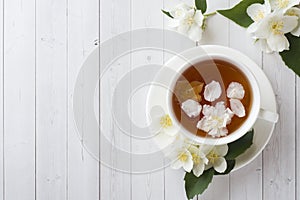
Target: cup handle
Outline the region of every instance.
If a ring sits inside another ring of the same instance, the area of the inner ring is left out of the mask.
[[[261,119],[274,123],[277,123],[279,116],[278,114],[271,111],[260,108],[260,109],[259,113],[258,118]]]

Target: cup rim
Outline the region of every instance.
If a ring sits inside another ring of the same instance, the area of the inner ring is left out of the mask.
[[[198,57],[188,60],[176,67],[177,71],[176,75],[171,80],[170,88],[167,93],[167,105],[168,113],[175,123],[178,128],[179,126],[179,131],[188,138],[197,143],[211,145],[221,145],[230,143],[238,139],[247,133],[252,127],[257,119],[259,113],[260,107],[260,96],[259,87],[256,79],[252,73],[244,63],[240,62],[236,62],[234,59],[227,55],[221,54],[217,54],[201,55]],[[242,125],[237,129],[228,135],[223,137],[218,138],[214,138],[209,136],[204,137],[195,135],[183,127],[177,119],[174,113],[172,106],[172,101],[173,89],[175,86],[176,82],[183,72],[193,64],[203,61],[208,60],[212,60],[214,59],[222,60],[230,63],[234,65],[247,77],[252,93],[252,103],[249,115]],[[173,60],[172,64],[180,63]]]

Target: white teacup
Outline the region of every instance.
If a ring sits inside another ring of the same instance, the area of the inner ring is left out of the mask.
[[[180,132],[190,139],[196,142],[201,144],[216,145],[220,145],[230,143],[238,139],[248,132],[251,129],[258,118],[261,118],[267,121],[275,123],[278,119],[278,114],[262,109],[260,105],[261,98],[259,88],[257,81],[252,73],[248,68],[252,66],[246,66],[242,63],[235,62],[235,59],[227,55],[215,54],[201,54],[197,57],[195,57],[191,60],[186,60],[186,58],[173,58],[165,65],[170,67],[177,72],[170,77],[170,89],[167,94],[167,106],[168,112],[173,122],[176,126],[180,128]],[[172,105],[172,99],[173,93],[172,89],[175,88],[176,81],[178,80],[179,76],[181,76],[183,71],[184,71],[192,65],[199,62],[204,61],[211,60],[216,59],[225,61],[231,63],[235,66],[245,75],[248,80],[251,89],[252,97],[252,105],[247,117],[241,126],[234,131],[230,133],[226,136],[218,138],[214,138],[210,136],[202,137],[203,136],[198,136],[184,128],[177,119],[174,113]]]

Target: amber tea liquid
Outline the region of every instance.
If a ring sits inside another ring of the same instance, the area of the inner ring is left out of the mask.
[[[231,123],[227,125],[228,135],[238,129],[243,123],[247,118],[251,108],[252,102],[252,91],[248,80],[241,70],[240,70],[234,65],[226,61],[215,59],[213,60],[201,61],[187,68],[181,75],[177,80],[176,83],[179,81],[189,81],[187,82],[199,81],[204,83],[204,86],[214,80],[220,83],[222,89],[222,93],[221,97],[213,102],[206,101],[203,97],[204,87],[200,94],[202,96],[202,100],[199,102],[202,106],[206,104],[214,106],[217,102],[224,101],[226,107],[230,108],[229,99],[226,95],[226,90],[231,82],[237,82],[241,84],[244,88],[245,92],[245,96],[241,101],[245,108],[246,116],[240,118],[234,115],[232,118]],[[172,104],[173,110],[178,122],[186,129],[192,133],[203,137],[207,136],[208,137],[207,133],[203,131],[196,128],[197,122],[203,117],[202,112],[199,117],[194,118],[190,118],[182,111],[180,106],[181,102],[177,99],[175,94],[173,92],[172,99]]]

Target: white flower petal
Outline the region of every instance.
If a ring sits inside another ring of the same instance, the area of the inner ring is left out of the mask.
[[[178,32],[182,34],[186,34],[185,35],[187,34],[190,27],[190,26],[182,21],[180,21],[180,23],[177,29]]]
[[[208,119],[207,117],[203,117],[197,124],[197,128],[206,132],[208,132],[212,129],[211,127],[215,126],[211,123],[214,122],[209,120]]]
[[[209,160],[207,159],[205,154],[204,153],[200,151],[199,156],[201,157],[202,161],[204,164],[208,164]]]
[[[297,27],[298,23],[298,17],[296,16],[284,16],[282,20],[283,22],[283,30],[282,28],[283,33],[287,33],[292,31]]]
[[[200,114],[202,107],[198,102],[191,99],[187,99],[189,100],[184,101],[181,105],[182,110],[191,118],[197,117]]]
[[[218,128],[215,128],[211,129],[208,133],[208,135],[212,136],[213,138],[218,137],[220,137],[219,130]]]
[[[201,152],[205,155],[209,154],[212,150],[213,148],[214,150],[214,146],[210,145],[201,145],[199,148]]]
[[[193,161],[191,153],[187,150],[187,144],[185,144],[183,140],[175,140],[173,144],[169,145],[172,147],[168,149],[170,153],[166,156],[170,158],[172,162],[171,167],[175,169],[180,169],[178,168],[182,167],[188,172],[190,172],[192,169],[193,165]]]
[[[236,116],[240,117],[244,117],[246,115],[244,106],[243,105],[240,100],[236,99],[230,99],[230,105],[231,109]]]
[[[267,42],[269,46],[272,51],[281,52],[285,50],[288,50],[289,48],[289,42],[285,36],[283,35],[271,35],[267,40]]]
[[[175,18],[175,19],[179,19],[184,18],[186,14],[188,11],[188,10],[192,9],[191,7],[184,3],[179,3],[181,4],[178,4],[175,8],[170,11],[171,16]]]
[[[191,10],[188,10],[185,16],[185,19],[194,19],[195,11],[194,9],[189,9]]]
[[[255,37],[258,38],[268,38],[271,33],[270,26],[270,22],[273,18],[272,19],[273,15],[271,14],[267,16],[262,20],[261,19],[260,23],[258,23],[257,30],[255,32]]]
[[[223,101],[216,103],[215,107],[206,105],[203,106],[203,112],[204,116],[197,124],[197,128],[206,132],[213,137],[218,137],[225,136],[229,133],[226,127],[231,121],[231,119],[234,115],[232,111],[228,108],[226,108]]]
[[[204,17],[201,11],[202,10],[196,10],[196,11],[194,15],[194,19],[196,24],[200,27],[202,27],[203,23]]]
[[[225,127],[221,128],[219,128],[219,137],[227,136],[228,133],[228,129]]]
[[[220,157],[216,159],[215,160],[213,164],[214,169],[218,172],[221,173],[222,173],[226,170],[227,166],[227,163],[225,159],[226,158]]]
[[[193,145],[192,145],[188,147],[188,149],[190,152],[193,158],[194,163],[194,167],[199,164],[206,164],[208,163],[208,159],[207,159],[205,154],[203,154],[205,153],[201,151],[203,150],[199,148],[201,147],[197,147]],[[209,153],[208,151],[207,153]]]
[[[226,113],[224,117],[226,122],[226,126],[227,125],[232,122],[231,121],[231,120],[234,115],[234,113],[228,108],[226,108]]]
[[[298,17],[296,16],[292,16],[288,15],[284,16],[284,12],[280,12],[276,11],[270,14],[269,14],[258,23],[257,27],[252,28],[252,34],[254,39],[263,39],[258,41],[258,44],[261,45],[262,49],[267,52],[271,52],[273,51],[280,52],[284,50],[288,50],[289,48],[289,43],[287,39],[284,35],[284,34],[292,31],[297,27],[298,23]],[[290,0],[276,0],[272,2],[273,4],[282,3],[286,4],[291,2],[288,2]],[[257,29],[253,32],[254,28],[256,28]],[[282,2],[284,1],[288,1],[286,2]]]
[[[236,82],[231,82],[228,87],[227,90],[227,97],[230,98],[243,99],[245,94],[245,91],[243,87],[240,83]]]
[[[226,109],[225,105],[223,104],[225,104],[224,101],[222,101],[218,102],[215,106],[215,109],[216,113],[214,114],[219,115],[223,115],[225,113]]]
[[[189,38],[193,40],[194,41],[200,41],[202,39],[202,35],[203,31],[202,27],[196,24],[194,24],[190,27],[190,31],[189,29],[188,34]]]
[[[205,164],[202,162],[201,162],[196,165],[194,165],[193,170],[193,174],[197,177],[198,177],[203,174],[205,168]]]
[[[260,47],[262,51],[268,53],[272,53],[273,51],[269,46],[266,39],[258,39],[256,42],[256,44]]]
[[[170,136],[175,136],[179,133],[180,129],[180,128],[174,125],[169,127],[168,127],[164,129],[165,134],[169,135]]]
[[[205,170],[209,169],[213,167],[212,163],[207,163],[209,164],[205,165]]]
[[[299,37],[300,35],[300,25],[298,26],[290,33],[293,35],[297,37]],[[300,22],[298,23],[300,24]]]
[[[208,84],[205,86],[204,95],[205,100],[210,101],[208,102],[212,102],[219,98],[221,96],[222,90],[220,85],[219,82],[217,82],[213,80],[213,81]]]
[[[219,121],[219,127],[227,127],[225,126],[231,122],[231,118],[232,118],[234,114],[230,109],[225,107],[223,100],[222,102],[218,102],[215,107],[216,109],[216,115],[220,117],[221,115],[221,119],[217,120]]]
[[[260,3],[256,3],[251,5],[247,8],[247,13],[251,18],[253,21],[257,22],[261,20],[265,17],[265,15],[270,13],[270,7],[268,5],[258,4]]]
[[[151,119],[151,123],[149,127],[151,133],[154,134],[160,132],[162,128],[160,122],[161,117],[165,115],[164,111],[161,107],[157,106],[155,106],[151,108],[150,115]]]
[[[290,34],[294,34],[292,35],[299,37],[300,35],[300,9],[295,7],[291,8],[286,12],[286,15],[291,16],[297,16],[298,18],[298,24],[294,30],[290,32],[292,33]]]
[[[174,136],[177,135],[180,129],[180,127],[176,126],[172,121],[172,120],[169,115],[166,115],[161,107],[157,106],[156,106],[151,109],[150,114],[151,118],[151,122],[149,128],[150,133],[155,134],[162,133],[166,134],[170,136]]]
[[[270,3],[270,0],[265,0],[264,5],[265,5],[266,13],[269,14],[273,11],[272,10]]]
[[[228,151],[228,146],[226,143],[225,145],[221,145],[215,146],[215,151],[218,155],[222,157],[226,155]]]
[[[258,22],[254,22],[247,28],[247,32],[249,33],[253,33],[258,29],[259,23]]]
[[[187,160],[188,161],[184,163],[183,167],[186,172],[191,172],[191,171],[193,168],[193,163],[192,158],[190,158]]]
[[[185,161],[183,165],[183,169],[187,172],[191,172],[193,168],[193,158],[190,152],[188,151],[185,152],[188,157],[186,161]]]
[[[179,168],[183,167],[184,163],[183,163],[178,159],[174,161],[171,163],[171,168],[176,169],[181,169]]]
[[[192,9],[186,10],[182,8],[178,8],[175,12],[174,10],[175,13],[171,12],[171,15],[178,16],[176,15],[181,16],[174,19],[180,19],[179,25],[175,24],[175,27],[177,27],[177,31],[188,36],[191,39],[195,41],[197,41],[201,40],[202,36],[203,29],[202,28],[204,17],[201,11]],[[180,14],[176,14],[176,12],[178,13]],[[182,14],[183,12],[184,14],[184,15]]]
[[[276,11],[282,11],[280,12],[284,13],[290,8],[299,4],[299,0],[270,0],[271,8]]]
[[[173,143],[176,138],[175,136],[171,136],[163,132],[160,133],[154,136],[154,141],[157,146],[161,149],[163,149],[167,147],[171,144]]]
[[[209,116],[213,114],[214,110],[214,107],[209,105],[206,105],[206,103],[203,107],[202,112],[205,116]]]
[[[188,149],[192,155],[194,152],[195,154],[199,154],[197,153],[200,152],[199,148],[194,145],[191,145],[191,147],[190,145]]]
[[[255,4],[250,5],[247,9],[246,11],[249,17],[254,21],[258,21],[257,19],[257,15],[260,14],[260,11],[263,10],[263,5],[258,3],[253,3]]]
[[[222,127],[224,128],[215,128],[208,132],[208,134],[212,136],[213,137],[219,137],[226,136],[228,133],[228,131],[226,127]]]

